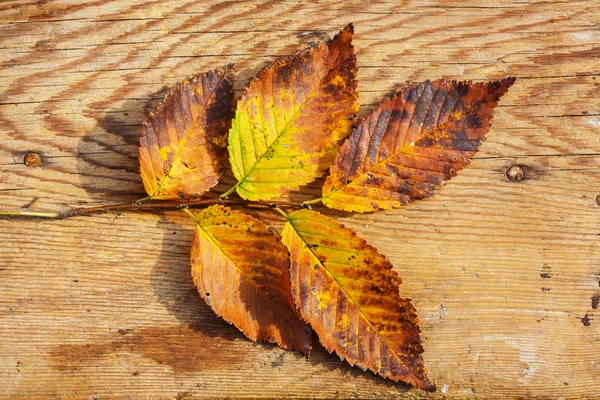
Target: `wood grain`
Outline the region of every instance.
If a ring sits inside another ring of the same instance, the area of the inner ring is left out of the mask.
[[[600,315],[591,302],[600,292],[600,95],[600,4],[595,1],[328,1],[323,3],[282,1],[128,0],[55,1],[6,0],[0,3],[0,207],[54,210],[75,206],[127,202],[144,196],[137,163],[139,125],[174,82],[235,61],[234,88],[237,94],[266,63],[329,36],[354,21],[362,118],[400,84],[438,78],[488,80],[514,75],[519,79],[497,109],[488,138],[470,166],[431,199],[397,210],[365,216],[330,212],[388,256],[403,279],[401,295],[411,297],[422,320],[426,364],[438,389],[430,398],[593,398],[600,394]],[[198,298],[189,275],[189,249],[194,226],[186,215],[172,212],[161,214],[117,213],[58,221],[0,220],[0,398],[421,398],[427,394],[352,368],[317,345],[309,360],[271,346],[251,343],[232,327],[218,319]],[[526,173],[521,182],[509,182],[504,172],[516,164]],[[316,197],[322,180],[302,193],[289,196],[295,201]],[[23,157],[31,152],[41,154],[42,167],[25,167]],[[277,215],[262,214],[275,228],[282,228]],[[215,192],[226,190],[233,182],[228,176]]]

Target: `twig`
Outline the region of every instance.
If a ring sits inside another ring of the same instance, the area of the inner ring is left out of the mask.
[[[46,212],[24,211],[0,211],[0,216],[7,217],[23,217],[44,218],[59,219],[64,218],[60,212]]]
[[[229,206],[243,205],[249,208],[266,209],[271,209],[275,207],[285,207],[299,209],[303,207],[299,204],[285,202],[271,203],[250,202],[240,199],[227,199],[216,198],[212,199],[204,199],[187,202],[157,201],[127,203],[89,207],[68,209],[63,211],[53,212],[42,212],[22,210],[0,211],[0,217],[16,217],[39,218],[63,219],[72,217],[99,214],[109,212],[144,212],[160,210],[170,210],[194,207],[206,207],[217,204]]]

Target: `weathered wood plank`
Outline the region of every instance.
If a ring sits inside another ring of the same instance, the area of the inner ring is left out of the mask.
[[[129,202],[144,195],[136,164],[139,124],[172,84],[188,76],[231,62],[236,62],[235,89],[238,94],[249,79],[268,62],[336,33],[346,23],[354,21],[362,118],[385,96],[406,82],[440,78],[485,80],[514,75],[519,79],[498,108],[489,137],[470,166],[431,199],[394,211],[370,215],[331,213],[356,230],[389,257],[404,280],[401,293],[412,298],[422,319],[426,363],[439,390],[432,398],[594,397],[600,394],[599,321],[591,298],[600,294],[600,208],[595,197],[600,194],[600,4],[594,1],[332,1],[317,3],[259,0],[243,2],[144,0],[43,1],[7,0],[0,3],[0,207],[52,210],[81,205]],[[425,394],[353,369],[317,345],[310,359],[266,345],[253,344],[217,317],[199,299],[190,280],[188,254],[193,228],[186,216],[171,212],[159,215],[122,213],[55,221],[0,220],[0,398],[46,398],[51,397],[148,398],[155,397],[368,398],[419,397]],[[504,174],[514,164],[525,170],[525,180],[511,183]],[[42,155],[41,168],[26,168],[22,158],[31,151]],[[306,200],[319,194],[318,183],[291,199]],[[260,213],[278,229],[282,224],[276,215]],[[216,193],[229,187],[232,179],[226,176]]]

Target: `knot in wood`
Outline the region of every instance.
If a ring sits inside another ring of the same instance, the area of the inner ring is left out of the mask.
[[[506,175],[509,180],[513,182],[518,182],[524,179],[524,172],[522,168],[520,166],[514,165],[515,166],[511,166],[506,172]]]
[[[42,163],[42,159],[40,155],[36,153],[29,153],[27,154],[26,154],[23,161],[25,165],[26,166],[30,168],[41,167]]]

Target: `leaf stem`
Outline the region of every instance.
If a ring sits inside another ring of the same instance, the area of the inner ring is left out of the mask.
[[[152,196],[148,196],[143,198],[142,198],[135,201],[136,206],[137,205],[152,199]]]
[[[182,211],[189,215],[195,222],[196,220],[194,214],[186,207],[181,209],[183,210]]]
[[[277,212],[281,215],[287,220],[288,219],[288,215],[283,210],[276,206],[274,207],[272,207],[270,208]]]
[[[311,200],[302,202],[302,205],[309,205],[316,204],[322,201],[322,197]]]
[[[220,195],[220,199],[224,200],[225,199],[231,194],[234,192],[237,186],[237,184],[236,184],[224,193]]]

